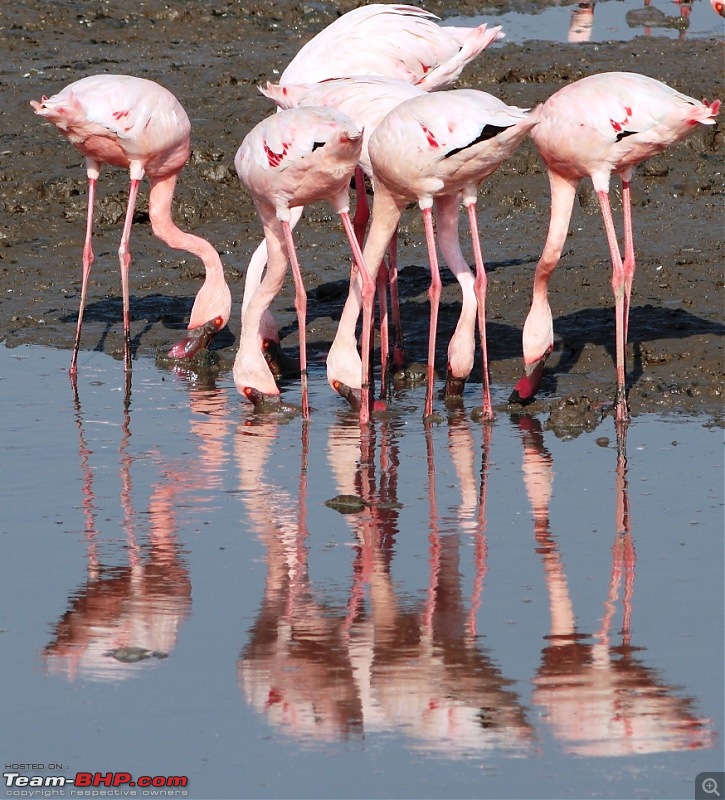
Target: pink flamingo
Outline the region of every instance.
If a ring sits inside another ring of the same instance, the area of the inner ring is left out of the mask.
[[[438,25],[434,14],[415,6],[395,4],[374,3],[354,9],[337,19],[303,46],[280,76],[279,86],[318,82],[334,78],[365,74],[390,77],[418,86],[421,90],[430,91],[447,87],[455,82],[465,66],[490,45],[504,36],[499,25],[489,29],[485,23],[474,28]],[[242,307],[243,316],[265,268],[267,253],[263,241],[254,252],[247,270]],[[268,311],[262,321],[259,333],[266,351],[272,359],[279,348],[279,334],[272,314]],[[355,228],[363,231],[367,221],[367,205],[358,175],[358,205],[355,217]],[[294,208],[291,222],[292,228],[301,216],[303,208]]]
[[[425,416],[432,414],[433,376],[438,307],[441,287],[431,207],[436,204],[439,243],[447,262],[462,287],[463,301],[461,315],[448,349],[447,395],[460,395],[473,365],[475,346],[475,327],[477,318],[483,354],[483,414],[487,419],[493,416],[489,392],[485,328],[486,277],[479,242],[475,205],[478,185],[495,171],[504,160],[514,152],[521,140],[536,123],[537,114],[507,105],[487,93],[474,90],[454,90],[415,97],[400,104],[389,113],[371,135],[368,147],[374,178],[373,218],[363,255],[372,272],[376,271],[406,205],[416,199],[423,214],[431,273],[430,297],[431,311]],[[329,384],[344,397],[361,395],[361,423],[366,422],[369,411],[366,371],[361,371],[355,336],[358,315],[363,311],[363,358],[369,349],[369,332],[373,298],[367,287],[354,280],[327,361]],[[476,268],[475,280],[460,250],[458,234],[458,212],[461,201],[468,211]]]
[[[546,242],[535,272],[532,304],[523,329],[524,371],[510,398],[510,402],[524,403],[532,399],[539,386],[545,362],[553,349],[553,322],[547,294],[549,281],[560,258],[567,235],[574,200],[579,183],[585,176],[590,176],[598,196],[612,262],[612,285],[615,301],[617,390],[616,399],[616,418],[619,423],[628,419],[625,379],[625,352],[631,292],[635,263],[630,195],[630,183],[636,165],[686,137],[697,123],[713,124],[721,101],[701,102],[677,92],[660,81],[635,73],[605,73],[587,77],[562,88],[543,104],[539,125],[530,134],[547,168],[551,189],[551,218]],[[608,195],[611,173],[621,175],[624,228],[624,261],[620,253]]]
[[[82,282],[80,306],[70,371],[74,376],[77,372],[77,360],[88,281],[93,261],[92,240],[93,210],[96,186],[101,167],[105,163],[130,170],[130,188],[119,252],[123,302],[124,355],[126,371],[130,369],[129,267],[130,263],[129,238],[139,185],[145,174],[150,178],[149,214],[154,234],[172,248],[185,250],[199,257],[204,263],[207,277],[193,304],[187,337],[171,349],[169,355],[175,358],[189,357],[205,346],[227,322],[231,311],[231,294],[224,278],[223,267],[217,250],[203,238],[181,231],[171,219],[171,206],[176,180],[190,153],[190,123],[186,112],[172,93],[151,80],[123,75],[95,75],[74,82],[52,97],[30,102],[36,114],[55,124],[59,131],[85,156],[88,181],[87,223],[82,260]]]
[[[262,121],[246,136],[235,157],[235,167],[241,181],[251,193],[263,225],[269,259],[265,275],[250,301],[243,318],[239,346],[233,369],[235,383],[239,391],[256,406],[266,404],[279,405],[279,390],[259,345],[258,332],[263,315],[282,286],[289,257],[291,262],[295,284],[295,305],[298,317],[300,348],[300,369],[302,377],[302,410],[305,417],[309,416],[306,363],[306,295],[292,236],[291,208],[327,198],[342,219],[353,253],[354,261],[366,284],[370,281],[349,216],[349,182],[360,156],[363,135],[349,118],[334,109],[312,107],[285,110]]]
[[[267,84],[266,88],[260,88],[261,92],[275,101],[279,108],[291,108],[303,106],[319,106],[336,108],[348,116],[363,132],[363,141],[359,164],[356,168],[355,173],[358,200],[353,225],[361,247],[369,214],[363,172],[372,180],[373,173],[368,150],[368,143],[370,136],[380,122],[392,109],[405,100],[425,94],[424,90],[398,79],[364,75],[354,77],[330,79],[319,83],[291,85]],[[382,382],[384,391],[387,368],[388,346],[387,313],[387,287],[389,278],[395,336],[393,362],[398,367],[402,367],[404,358],[397,289],[397,271],[394,237],[389,250],[390,271],[381,263],[377,281],[380,303]],[[359,216],[364,209],[364,217]]]

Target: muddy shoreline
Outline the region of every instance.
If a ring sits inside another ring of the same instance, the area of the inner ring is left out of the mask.
[[[28,102],[57,91],[72,81],[96,72],[128,73],[156,80],[178,95],[193,125],[192,157],[180,176],[173,214],[179,226],[208,238],[221,253],[235,302],[230,323],[213,345],[214,369],[230,370],[235,354],[245,268],[262,232],[252,204],[233,171],[233,155],[246,132],[273,109],[255,86],[278,75],[303,43],[353,3],[228,2],[213,6],[189,1],[169,5],[153,0],[132,11],[122,2],[44,3],[34,0],[3,9],[0,36],[2,147],[0,151],[0,339],[10,348],[29,343],[71,348],[80,293],[80,255],[85,220],[86,182],[81,156],[50,126],[39,123]],[[704,128],[639,169],[633,185],[635,236],[638,252],[629,337],[628,376],[632,414],[696,412],[722,425],[723,312],[723,172],[725,147],[722,116],[715,126]],[[556,341],[539,398],[530,412],[572,413],[583,426],[587,415],[614,395],[614,316],[608,253],[595,194],[583,184],[575,208],[568,247],[550,286]],[[643,72],[697,98],[723,97],[723,42],[639,38],[626,43],[502,45],[487,51],[463,73],[459,85],[484,89],[511,103],[530,107],[572,80],[609,69]],[[520,373],[520,330],[528,309],[533,273],[548,225],[548,182],[534,148],[528,141],[479,191],[479,221],[489,278],[488,307],[491,380],[500,410]],[[202,263],[164,246],[151,235],[143,190],[132,235],[131,308],[135,356],[161,356],[181,335],[203,276]],[[345,239],[327,207],[310,208],[298,229],[300,251],[310,297],[308,338],[313,380],[324,381],[324,359],[347,288]],[[95,240],[96,255],[81,346],[122,357],[120,286],[116,254],[127,194],[127,176],[118,170],[105,170],[100,183]],[[424,360],[427,334],[427,264],[420,214],[414,208],[404,217],[400,240],[402,309],[409,359]],[[457,284],[445,274],[439,336],[440,368],[460,308]],[[290,279],[274,307],[287,352],[296,355],[297,335]],[[481,11],[471,2],[449,6],[434,1],[424,5],[441,16]],[[467,408],[475,406],[477,391],[469,387],[464,396]],[[478,362],[472,379],[481,380]]]

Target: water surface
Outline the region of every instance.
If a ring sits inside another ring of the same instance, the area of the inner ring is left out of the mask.
[[[506,35],[506,42],[522,44],[528,41],[547,41],[572,43],[626,41],[641,36],[674,39],[698,39],[721,38],[725,32],[725,20],[716,14],[707,0],[678,1],[674,0],[579,0],[581,2],[550,6],[527,14],[521,8],[496,15],[485,11],[478,17],[453,17],[445,19],[447,23],[466,25],[486,23],[501,25]]]
[[[228,373],[213,378],[159,369],[152,360],[135,360],[129,399],[121,364],[98,352],[82,352],[76,393],[67,374],[69,353],[29,346],[0,350],[4,481],[0,549],[0,651],[3,665],[2,750],[6,764],[46,764],[45,774],[127,772],[134,776],[187,776],[189,798],[309,797],[689,797],[698,772],[723,768],[723,433],[700,418],[636,417],[630,427],[625,458],[618,455],[611,420],[571,440],[558,439],[538,417],[498,415],[492,427],[470,421],[481,385],[467,387],[464,409],[427,428],[421,420],[424,388],[400,392],[390,418],[374,420],[371,437],[361,437],[355,419],[328,390],[321,367],[311,375],[312,420],[258,417],[238,396]]]

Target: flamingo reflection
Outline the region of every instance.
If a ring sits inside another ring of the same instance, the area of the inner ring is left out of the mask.
[[[321,738],[342,738],[392,730],[403,731],[423,748],[454,757],[470,751],[527,750],[532,734],[517,696],[478,641],[475,620],[485,578],[485,509],[487,448],[482,462],[480,491],[474,473],[474,440],[470,422],[463,417],[452,420],[448,432],[448,446],[461,488],[461,504],[441,515],[437,507],[433,434],[427,430],[429,499],[428,576],[426,591],[417,597],[393,578],[396,540],[401,530],[401,508],[397,495],[400,456],[394,423],[386,420],[364,432],[346,419],[329,427],[327,457],[340,493],[333,505],[341,511],[356,543],[347,604],[334,607],[317,599],[309,579],[306,512],[306,472],[303,467],[297,499],[265,477],[264,468],[275,433],[275,422],[239,428],[238,449],[241,494],[250,518],[265,545],[267,572],[263,602],[238,663],[239,682],[247,700],[273,724],[294,735]],[[464,537],[473,539],[476,571],[470,601],[463,594],[459,548]]]
[[[309,428],[304,425],[302,443],[302,459],[297,497],[265,478],[264,470],[270,449],[277,437],[279,422],[272,417],[240,425],[235,437],[235,449],[238,461],[240,494],[250,519],[266,549],[266,572],[264,593],[260,608],[237,666],[240,687],[251,706],[266,716],[269,722],[292,734],[326,740],[355,738],[362,735],[362,710],[356,690],[347,644],[347,609],[319,600],[316,596],[308,573],[307,528],[307,461]]]
[[[415,602],[393,578],[390,560],[376,552],[369,584],[369,615],[358,620],[351,630],[351,646],[363,705],[366,731],[405,731],[420,747],[453,757],[493,750],[527,752],[533,734],[517,695],[488,654],[478,644],[475,618],[480,603],[486,568],[485,512],[490,426],[483,426],[484,442],[480,490],[474,474],[474,441],[469,421],[462,415],[449,418],[448,448],[461,490],[461,501],[454,513],[440,513],[437,502],[434,438],[430,425],[426,430],[429,511],[428,562],[428,584],[424,600]],[[476,569],[470,603],[464,596],[460,566],[460,549],[463,538],[473,537]]]
[[[567,37],[568,42],[574,43],[590,42],[593,26],[595,2],[592,0],[581,0],[572,12]]]
[[[219,413],[220,393],[206,387],[190,390],[191,409],[197,413],[191,424],[201,441],[199,460],[188,458],[182,463],[160,464],[160,478],[152,485],[147,514],[141,515],[135,510],[132,477],[135,457],[131,450],[130,386],[126,385],[119,448],[119,467],[121,522],[126,542],[125,551],[127,563],[118,565],[103,564],[99,556],[99,526],[92,460],[93,454],[86,432],[86,423],[75,384],[75,418],[78,431],[82,486],[82,507],[85,523],[87,569],[85,582],[73,592],[66,611],[54,627],[52,637],[43,654],[48,672],[64,674],[70,681],[82,677],[94,680],[121,680],[139,673],[144,664],[167,657],[176,645],[179,628],[189,614],[191,606],[191,585],[186,561],[177,534],[180,510],[189,505],[186,497],[203,494],[200,489],[214,481],[224,454],[225,414]],[[136,536],[139,518],[148,526],[148,540],[141,544]]]
[[[600,628],[593,637],[578,631],[563,562],[549,524],[549,506],[553,476],[552,458],[545,446],[540,424],[536,418],[523,416],[516,419],[524,444],[524,480],[533,511],[535,540],[542,559],[550,606],[551,628],[542,652],[541,665],[533,680],[533,703],[543,711],[545,720],[568,753],[590,757],[615,756],[712,747],[713,735],[707,720],[696,716],[693,699],[675,695],[675,687],[669,685],[636,655],[643,650],[631,644],[631,624],[634,592],[635,552],[631,535],[625,441],[619,438],[616,474],[616,533],[613,548],[609,591]],[[610,631],[623,583],[620,644],[610,643]]]

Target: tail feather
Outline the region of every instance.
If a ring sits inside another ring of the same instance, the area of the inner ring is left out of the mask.
[[[444,28],[460,42],[461,48],[455,56],[426,74],[417,84],[422,90],[429,91],[444,88],[451,85],[455,82],[466,65],[492,44],[505,36],[500,25],[489,29],[485,23],[475,28]]]

